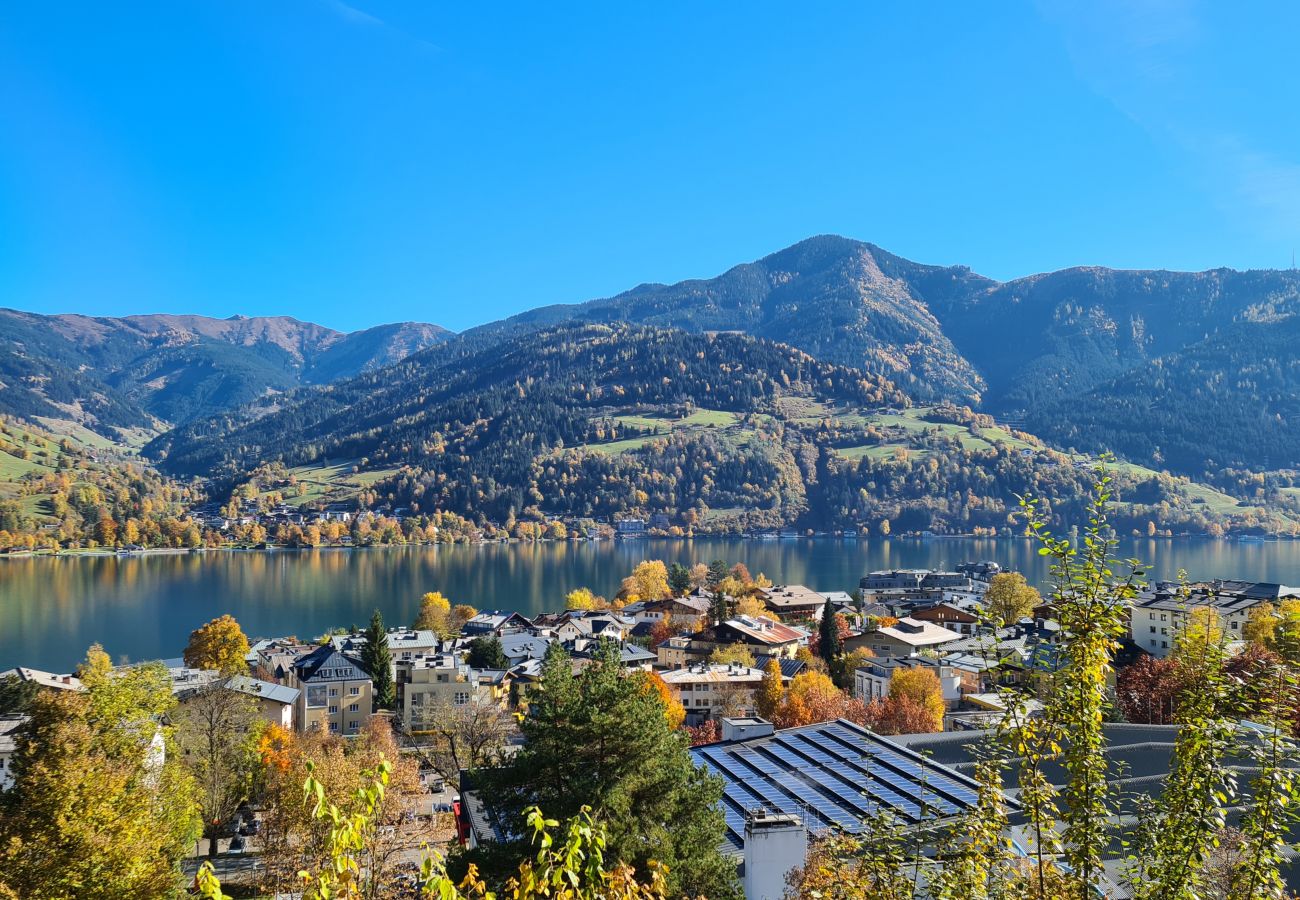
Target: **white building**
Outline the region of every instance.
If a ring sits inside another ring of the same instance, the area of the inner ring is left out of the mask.
[[[1229,641],[1238,640],[1252,609],[1263,603],[1277,603],[1284,599],[1300,597],[1300,589],[1279,584],[1232,581],[1215,581],[1189,585],[1184,596],[1178,584],[1158,583],[1133,601],[1130,619],[1130,637],[1137,646],[1154,656],[1164,658],[1172,652],[1177,634],[1186,622],[1190,611],[1202,608],[1214,609]]]

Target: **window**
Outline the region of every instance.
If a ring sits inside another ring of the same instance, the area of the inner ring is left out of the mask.
[[[338,705],[330,705],[328,708],[328,714],[336,714],[338,711]]]
[[[353,686],[349,688],[349,694],[352,696],[358,696],[360,692],[359,686]]]
[[[306,691],[306,704],[308,708],[319,708],[326,706],[326,687],[323,685],[308,685]]]
[[[1165,613],[1161,613],[1160,616],[1160,621],[1162,622],[1166,622],[1167,620],[1167,614]]]
[[[338,689],[333,687],[329,689],[329,697],[338,697]]]
[[[349,711],[354,713],[359,711],[359,704],[354,703],[349,705]]]
[[[1168,629],[1163,627],[1162,627],[1160,631],[1161,635],[1167,635],[1168,633]]]
[[[338,724],[333,722],[329,723],[329,731],[334,733],[338,733]]]
[[[1156,632],[1156,628],[1154,625],[1150,626],[1150,632],[1154,634]]]
[[[357,721],[353,721],[349,723],[348,730],[354,732],[359,730],[360,723]]]
[[[468,692],[461,691],[457,691],[454,695],[453,701],[455,705],[466,705],[469,701],[469,696]]]
[[[1168,642],[1166,641],[1161,641],[1161,647],[1167,649],[1168,647]]]
[[[1239,622],[1235,620],[1231,622],[1231,628],[1235,630],[1239,628]]]

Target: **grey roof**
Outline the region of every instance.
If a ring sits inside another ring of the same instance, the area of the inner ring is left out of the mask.
[[[342,681],[354,681],[367,680],[371,677],[353,660],[330,645],[325,645],[298,659],[292,664],[299,680],[305,682]]]
[[[28,721],[29,717],[25,715],[5,715],[0,717],[0,755],[9,755],[15,752],[17,746],[16,737],[17,730]]]
[[[500,638],[502,649],[506,656],[511,659],[522,658],[541,658],[545,655],[552,639],[526,633],[507,633]]]
[[[286,705],[295,703],[300,693],[298,689],[245,676],[234,676],[228,680],[227,685],[231,688],[238,691]]]
[[[807,668],[807,664],[803,660],[765,654],[754,654],[755,667],[764,670],[772,659],[776,659],[780,667],[782,678],[788,680],[800,674]]]
[[[845,720],[840,720],[778,731],[769,735],[699,746],[690,751],[697,762],[724,780],[723,811],[727,826],[723,851],[735,855],[742,851],[746,812],[760,807],[768,812],[798,814],[815,835],[837,828],[859,834],[863,818],[883,808],[891,810],[906,826],[950,819],[976,804],[977,784],[965,775],[928,761],[910,749]]]

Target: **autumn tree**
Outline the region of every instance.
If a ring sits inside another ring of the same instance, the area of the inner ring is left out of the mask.
[[[984,604],[986,612],[995,621],[1004,625],[1011,624],[1029,615],[1042,602],[1039,592],[1027,582],[1024,576],[1018,572],[1004,572],[993,576],[986,591]]]
[[[890,680],[889,696],[897,701],[907,700],[920,709],[925,715],[925,732],[935,732],[942,731],[945,708],[941,685],[938,676],[932,668],[927,666],[915,666],[895,672]]]
[[[825,673],[807,670],[792,679],[774,716],[774,722],[781,728],[795,727],[843,718],[863,723],[866,708],[858,701],[842,692]]]
[[[192,632],[183,654],[184,663],[192,668],[219,672],[225,676],[247,673],[247,656],[250,651],[250,645],[237,621],[228,614],[214,619]]]
[[[574,590],[566,595],[566,608],[571,610],[588,611],[607,609],[609,605],[605,598],[596,595],[588,588],[582,587]]]
[[[662,677],[658,673],[650,672],[647,681],[647,689],[656,692],[660,701],[663,705],[665,718],[670,728],[675,729],[680,728],[684,722],[686,713],[684,705],[674,694]]]
[[[197,786],[203,824],[203,834],[209,841],[209,854],[215,856],[218,838],[230,833],[230,823],[241,803],[250,796],[259,766],[258,742],[264,721],[259,717],[256,699],[223,681],[217,681],[186,692],[172,717],[175,727],[176,744],[181,753],[181,758]]]
[[[720,645],[715,647],[708,658],[708,662],[712,664],[737,665],[753,668],[755,664],[755,659],[752,651],[746,644],[738,644]]]
[[[454,604],[451,610],[448,626],[448,633],[453,636],[461,633],[465,624],[477,615],[476,608],[468,604]]]
[[[422,596],[420,610],[415,621],[411,627],[416,630],[429,630],[443,637],[451,636],[449,629],[451,613],[451,603],[439,592],[435,591],[426,593]]]
[[[629,603],[641,600],[654,600],[665,599],[671,596],[672,592],[669,586],[667,568],[661,560],[648,560],[640,563],[635,567],[631,575],[623,580],[619,594],[621,599]]]
[[[363,633],[364,641],[360,651],[360,665],[371,677],[375,709],[388,711],[394,707],[396,700],[393,663],[387,637],[387,633],[380,610],[376,609],[372,615],[369,625]]]
[[[174,704],[168,672],[157,663],[114,673],[101,649],[95,647],[80,671],[86,692],[45,691],[33,698],[28,722],[18,735],[12,770],[13,786],[0,797],[0,874],[17,897],[99,900],[174,896],[182,887],[179,863],[200,830],[193,782],[177,760],[168,727],[161,723]]]
[[[784,684],[780,664],[777,659],[773,658],[766,664],[762,681],[758,690],[755,695],[755,702],[756,710],[759,716],[770,721],[774,719],[784,697]]]
[[[1175,723],[1178,697],[1185,687],[1185,677],[1177,659],[1171,657],[1160,659],[1146,654],[1117,672],[1115,693],[1116,702],[1126,721],[1138,724],[1171,724]]]
[[[339,798],[345,815],[359,812],[358,791],[368,785],[373,772],[386,762],[391,774],[387,789],[373,811],[374,832],[356,850],[361,875],[351,896],[359,900],[383,900],[398,895],[404,877],[400,867],[405,857],[433,839],[433,822],[416,814],[427,807],[427,793],[419,779],[419,764],[415,757],[399,752],[390,724],[379,716],[371,720],[356,737],[345,739],[314,730],[297,736],[285,751],[287,765],[266,771],[265,810],[261,840],[263,848],[261,875],[263,892],[269,894],[301,892],[300,871],[317,872],[331,865],[331,822],[315,816],[317,796],[304,794],[303,784],[310,774],[326,796]]]
[[[770,611],[764,602],[757,597],[751,595],[742,597],[738,602],[736,610],[738,615],[755,617],[762,616],[770,616]]]
[[[415,725],[422,738],[420,756],[450,784],[457,784],[461,772],[494,764],[499,758],[507,742],[516,730],[513,717],[498,704],[485,699],[473,698],[469,703],[457,705],[445,702],[435,703]]]
[[[1248,642],[1267,649],[1273,649],[1276,645],[1275,640],[1278,622],[1277,610],[1273,603],[1267,602],[1257,604],[1250,609],[1247,619],[1242,628],[1242,639]]]

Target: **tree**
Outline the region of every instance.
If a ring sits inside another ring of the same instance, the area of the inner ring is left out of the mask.
[[[429,748],[420,754],[448,784],[457,784],[461,772],[491,765],[497,761],[508,740],[515,730],[513,717],[498,704],[474,697],[469,703],[458,705],[442,702],[435,705],[418,724],[418,731],[432,740]]]
[[[318,793],[304,794],[304,783],[310,777],[327,797],[344,798],[338,812],[350,819],[364,810],[370,822],[364,839],[353,844],[350,858],[356,865],[355,880],[348,896],[357,900],[381,900],[400,895],[404,878],[402,867],[406,854],[433,840],[434,823],[416,813],[427,809],[427,793],[419,779],[419,764],[415,757],[399,752],[390,724],[382,717],[375,717],[353,738],[345,739],[317,731],[298,734],[285,750],[287,766],[267,770],[262,833],[261,894],[283,894],[304,891],[299,872],[322,873],[335,861],[333,837],[342,822],[317,817]],[[359,794],[372,785],[373,773],[386,766],[390,775],[385,791],[372,805]]]
[[[222,681],[199,687],[184,697],[173,717],[177,744],[182,760],[197,786],[204,835],[209,841],[209,855],[216,855],[218,838],[230,833],[230,823],[241,803],[250,796],[259,764],[258,745],[263,723],[254,698]]]
[[[168,748],[171,733],[158,719],[174,704],[167,671],[157,664],[109,674],[99,660],[82,668],[86,692],[43,691],[32,700],[30,720],[19,733],[13,763],[14,785],[0,797],[0,868],[5,884],[17,897],[114,900],[118,898],[175,896],[182,886],[179,864],[200,829],[193,783]]]
[[[1179,695],[1185,688],[1185,678],[1177,659],[1172,657],[1160,659],[1145,654],[1133,663],[1119,670],[1116,679],[1116,702],[1126,721],[1137,724],[1174,724],[1176,720],[1177,702]]]
[[[190,667],[203,670],[216,671],[226,676],[247,673],[247,656],[250,651],[250,645],[237,621],[231,615],[223,615],[194,630],[183,653],[184,663]]]
[[[394,707],[396,700],[393,663],[387,639],[387,633],[380,610],[376,609],[372,615],[370,623],[363,633],[365,639],[360,652],[360,665],[371,676],[375,709],[389,710]]]
[[[708,659],[709,663],[714,664],[737,665],[751,668],[755,666],[755,659],[752,651],[747,645],[741,644],[715,646]]]
[[[685,707],[677,698],[664,680],[657,673],[651,672],[647,680],[648,687],[656,692],[664,708],[665,718],[670,728],[675,729],[682,727],[685,717]]]
[[[566,595],[566,609],[588,611],[606,609],[609,605],[605,598],[596,595],[588,588],[582,587],[572,591]]]
[[[682,563],[673,563],[668,569],[668,583],[674,597],[682,597],[691,591],[691,573]]]
[[[755,695],[755,702],[756,710],[759,716],[770,721],[774,719],[784,697],[784,684],[780,664],[777,659],[771,658],[765,666],[763,678]]]
[[[829,665],[835,661],[843,652],[843,637],[840,630],[836,608],[828,597],[823,607],[818,633],[819,640],[816,652]]]
[[[466,604],[455,604],[452,608],[448,628],[449,635],[457,635],[461,633],[465,624],[477,615],[477,611],[473,606]]]
[[[719,585],[729,576],[729,570],[724,560],[715,560],[708,565],[706,572],[706,583],[709,588],[714,589]]]
[[[526,809],[536,805],[563,819],[579,813],[584,806],[595,810],[607,825],[609,855],[630,864],[644,877],[654,859],[665,866],[671,896],[706,896],[713,900],[739,897],[734,866],[718,853],[724,826],[720,811],[721,781],[692,764],[685,735],[669,727],[658,691],[648,689],[645,672],[623,673],[616,646],[602,644],[592,664],[575,674],[564,648],[553,644],[543,662],[540,688],[532,693],[529,714],[520,724],[526,743],[506,765],[473,773],[482,797],[510,834],[525,834]]]
[[[794,727],[843,718],[859,722],[865,722],[865,707],[858,701],[849,697],[837,687],[826,674],[814,671],[807,671],[793,677],[774,718],[775,724],[783,728]]]
[[[467,663],[474,669],[484,669],[503,670],[509,668],[509,659],[505,654],[500,640],[497,636],[486,635],[474,638],[468,645]]]
[[[449,631],[451,612],[451,603],[439,592],[426,592],[422,597],[420,611],[412,627],[416,630],[430,630],[441,636],[447,637],[451,635]]]
[[[1028,584],[1024,576],[1018,572],[1004,572],[993,576],[985,595],[985,608],[989,616],[996,622],[1003,625],[1011,624],[1029,615],[1042,601],[1040,594],[1034,587]]]
[[[672,592],[669,586],[667,568],[661,560],[647,560],[638,564],[631,575],[623,580],[619,594],[625,602],[635,602],[639,600],[657,600],[669,598]]]
[[[1277,608],[1271,602],[1261,602],[1250,609],[1247,619],[1242,628],[1242,639],[1248,642],[1271,650],[1275,645],[1278,622]]]
[[[765,616],[770,616],[770,612],[765,603],[760,599],[752,595],[743,597],[738,601],[736,610],[738,615],[754,617]]]
[[[0,715],[17,715],[26,714],[32,702],[41,689],[36,682],[25,680],[15,675],[7,675],[0,679]]]
[[[945,708],[941,685],[938,677],[932,668],[925,666],[917,666],[897,671],[890,680],[889,695],[897,701],[905,699],[920,709],[925,717],[926,732],[935,732],[942,731]]]

